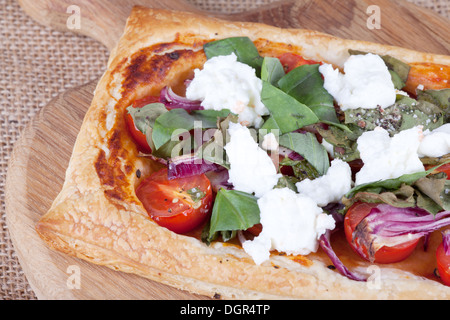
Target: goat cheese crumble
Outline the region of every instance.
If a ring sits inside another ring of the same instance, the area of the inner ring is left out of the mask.
[[[218,56],[207,60],[202,69],[195,69],[193,78],[186,90],[186,98],[193,100],[200,100],[204,109],[220,110],[224,109],[228,109],[233,113],[239,116],[238,121],[245,126],[252,126],[259,128],[263,122],[262,116],[270,113],[261,100],[262,80],[257,77],[254,69],[248,65],[237,61],[237,56],[233,53],[226,56]]]
[[[423,133],[424,137],[420,144],[418,152],[420,157],[440,157],[450,153],[450,123],[447,123],[431,131],[427,130]]]
[[[380,180],[396,178],[404,174],[420,172],[425,170],[418,154],[419,146],[423,135],[421,126],[404,130],[395,135],[391,138],[387,130],[377,126],[373,131],[364,132],[357,140],[357,147],[364,165],[356,175],[355,185],[359,185]]]
[[[324,88],[332,95],[339,105],[342,110],[362,108],[373,109],[379,107],[386,108],[394,104],[396,100],[396,91],[390,73],[383,60],[377,55],[369,53],[365,55],[352,55],[344,64],[344,74],[340,73],[339,69],[334,69],[332,65],[328,64],[324,64],[318,68],[324,78]]]
[[[250,255],[256,264],[260,264],[269,259],[271,250],[276,250],[294,255],[307,255],[312,252],[316,252],[319,246],[318,238],[327,231],[335,228],[335,221],[333,217],[323,213],[322,209],[309,197],[296,193],[288,188],[277,188],[268,192],[258,200],[258,205],[260,209],[262,232],[252,240],[248,240],[243,243],[243,247],[246,253]]]
[[[309,197],[315,201],[319,207],[323,207],[330,203],[340,201],[343,195],[350,191],[352,187],[352,175],[350,166],[345,162],[339,159],[334,159],[331,163],[331,165],[326,174],[313,180],[305,179],[297,183],[296,186],[299,193]]]
[[[277,170],[272,160],[265,150],[259,147],[258,143],[254,140],[248,128],[239,124],[230,122],[228,132],[230,139],[225,148],[230,166],[229,173],[229,182],[233,184],[235,190],[237,190],[249,193],[254,193],[256,197],[260,197],[272,189],[277,184],[279,179],[282,175],[277,173]]]

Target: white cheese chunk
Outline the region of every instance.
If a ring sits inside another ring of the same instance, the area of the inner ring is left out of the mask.
[[[386,130],[380,127],[376,127],[373,131],[364,132],[357,140],[357,147],[360,153],[361,158],[364,164],[360,171],[356,175],[356,179],[355,184],[357,185],[380,180],[396,178],[404,174],[420,172],[425,170],[418,154],[418,149],[423,136],[421,127],[416,127],[402,131],[391,138]]]
[[[265,150],[259,147],[257,142],[253,138],[248,128],[239,124],[230,122],[228,132],[230,139],[225,148],[230,166],[229,173],[229,182],[233,184],[235,190],[237,190],[249,193],[254,193],[256,197],[260,197],[272,189],[277,183],[282,174],[278,174],[275,166],[272,160]]]
[[[334,229],[335,225],[335,221],[333,217],[323,213],[322,209],[310,198],[296,193],[288,188],[278,188],[266,193],[262,198],[258,199],[258,205],[260,209],[262,232],[252,240],[245,241],[243,244],[244,251],[249,254],[256,264],[260,264],[269,259],[271,250],[276,250],[292,255],[306,255],[317,251],[319,244],[317,239],[328,230]]]
[[[363,55],[352,55],[344,64],[344,75],[337,69],[333,69],[333,66],[329,64],[324,64],[318,68],[324,78],[324,88],[332,95],[339,105],[342,110],[362,108],[371,109],[379,107],[386,108],[394,104],[396,100],[396,90],[392,81],[391,76],[383,60],[378,55],[370,54]]]
[[[270,151],[274,151],[278,150],[279,146],[279,144],[276,137],[274,133],[271,132],[271,133],[266,134],[263,139],[262,145],[261,145],[264,150]]]
[[[256,76],[255,69],[243,63],[237,61],[237,56],[233,52],[231,55],[214,57],[206,61],[202,69],[194,69],[195,74],[186,91],[186,98],[193,100],[200,100],[202,106],[206,109],[220,110],[224,109],[228,109],[239,116],[239,122],[244,125],[259,128],[263,121],[261,116],[269,114],[268,110],[261,101],[262,80]]]
[[[334,159],[331,163],[331,165],[326,174],[313,180],[305,179],[295,184],[296,185],[298,192],[311,198],[318,204],[316,205],[323,207],[330,203],[339,202],[343,196],[352,189],[352,175],[350,166],[345,162],[339,159]]]
[[[420,144],[419,149],[419,155],[422,157],[440,157],[450,153],[450,122],[442,126],[431,131],[427,130],[424,133],[424,137]]]

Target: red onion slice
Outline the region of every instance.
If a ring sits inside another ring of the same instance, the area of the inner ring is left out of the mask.
[[[186,111],[201,110],[205,109],[201,105],[201,101],[190,100],[185,97],[180,96],[173,92],[171,88],[166,86],[161,90],[160,95],[160,102],[164,104],[168,110],[179,108],[185,109]]]
[[[443,243],[444,251],[446,255],[450,255],[450,229],[447,229],[442,232],[443,239]]]
[[[322,249],[328,256],[338,271],[344,276],[352,280],[359,281],[367,281],[367,277],[350,271],[342,262],[338,257],[332,248],[330,241],[330,231],[328,230],[325,234],[321,235],[319,239],[319,244]]]
[[[378,249],[384,246],[391,247],[429,235],[432,232],[438,230],[443,227],[450,225],[450,211],[443,211],[438,213],[434,216],[424,210],[417,208],[398,208],[384,204],[380,204],[369,213],[357,226],[353,234],[353,238],[358,242],[360,248],[365,247],[368,249],[369,255],[373,257]]]
[[[231,190],[233,189],[233,185],[232,184],[228,182],[229,178],[229,174],[227,169],[225,168],[219,168],[214,171],[209,171],[205,173],[207,177],[210,181],[212,188],[214,192],[218,192],[221,188],[223,188],[227,190]]]
[[[203,159],[199,158],[192,154],[187,154],[189,155],[185,155],[169,159],[168,164],[168,179],[182,178],[196,175],[206,173],[206,172],[218,170],[220,166],[216,164],[208,162]]]

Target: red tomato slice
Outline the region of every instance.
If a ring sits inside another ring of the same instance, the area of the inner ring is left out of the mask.
[[[290,53],[283,53],[278,57],[286,72],[287,73],[299,66],[307,64],[311,65],[314,64],[319,64],[321,63],[313,60],[307,60],[305,59],[301,56],[296,54]]]
[[[368,248],[364,247],[361,247],[356,240],[352,240],[354,231],[356,227],[360,222],[363,219],[369,214],[372,209],[379,204],[373,203],[369,203],[357,202],[348,209],[344,221],[344,227],[346,238],[352,249],[364,259],[369,260]],[[392,247],[384,246],[379,249],[375,254],[375,258],[374,262],[384,264],[398,262],[404,260],[412,253],[420,239],[409,241]],[[358,249],[361,249],[362,255]]]
[[[183,178],[168,180],[168,172],[167,168],[163,168],[145,179],[136,189],[136,194],[152,219],[160,225],[176,233],[185,233],[194,229],[205,221],[209,217],[212,207],[213,198],[211,185],[208,179],[204,174]]]
[[[416,96],[416,90],[419,85],[424,86],[424,91],[429,89],[436,90],[450,88],[450,83],[447,81],[450,77],[450,67],[446,65],[431,63],[411,63],[410,66],[411,66],[406,83],[406,86],[402,89]]]
[[[131,116],[128,112],[125,112],[125,119],[128,130],[137,145],[139,150],[145,153],[151,153],[152,151],[150,147],[147,142],[146,135],[137,129]],[[135,108],[140,108],[148,104],[152,103],[159,102],[159,97],[155,96],[149,96],[135,101],[132,106]]]
[[[450,255],[446,255],[443,244],[442,242],[438,247],[436,253],[438,271],[441,278],[442,282],[448,286],[450,286]]]

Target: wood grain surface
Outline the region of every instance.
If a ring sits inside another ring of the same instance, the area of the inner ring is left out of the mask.
[[[34,230],[35,222],[47,211],[63,184],[65,172],[78,131],[85,113],[90,104],[96,83],[92,82],[81,87],[72,89],[50,102],[25,129],[11,156],[5,190],[7,223],[20,263],[38,299],[206,299],[134,275],[118,272],[52,251],[45,246]],[[361,39],[402,46],[417,50],[445,54],[449,54],[448,31],[450,27],[449,21],[429,11],[403,1],[376,0],[346,1],[318,0],[305,1],[300,0],[270,5],[266,7],[227,17],[233,20],[257,21],[284,27],[296,27],[314,29],[347,38]],[[133,4],[144,4],[151,7],[162,7],[156,0],[140,1],[123,0],[105,1],[92,1],[84,0],[77,3],[81,8],[82,26],[79,32],[99,40],[109,48],[113,47],[120,35],[127,16]],[[66,29],[67,7],[75,1],[69,0],[48,0],[44,1],[20,0],[22,7],[39,22],[60,29]],[[368,30],[366,23],[368,16],[366,12],[367,6],[376,4],[381,8],[381,30]],[[180,0],[169,0],[164,2],[163,7],[198,12],[199,10]],[[78,274],[80,282],[71,282]]]
[[[79,29],[71,29],[71,31],[86,35],[99,41],[110,49],[115,45],[122,32],[124,25],[133,5],[145,5],[149,7],[174,9],[200,13],[206,15],[233,20],[261,22],[281,27],[287,27],[311,29],[350,39],[373,41],[432,53],[449,54],[450,46],[448,35],[450,30],[450,21],[432,11],[402,0],[347,0],[343,1],[331,0],[305,0],[281,1],[241,13],[226,15],[201,11],[184,0],[112,0],[106,1],[74,0],[18,0],[25,12],[42,24],[64,31],[68,31],[67,22],[69,15],[67,8],[71,5],[77,5],[80,9],[81,24]],[[371,29],[367,27],[367,22],[371,15],[370,6],[377,6],[380,10],[380,29]]]

